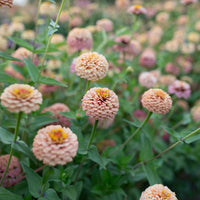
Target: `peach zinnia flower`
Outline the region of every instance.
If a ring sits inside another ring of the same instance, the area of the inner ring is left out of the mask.
[[[167,186],[163,186],[162,184],[156,184],[154,185],[149,187],[143,192],[142,193],[141,198],[140,196],[140,200],[179,200],[176,198],[176,194],[170,190]]]
[[[140,14],[146,14],[147,12],[145,8],[141,5],[134,5],[130,7],[129,6],[128,13],[133,14],[139,15]]]
[[[106,59],[103,55],[99,54],[96,52],[88,52],[90,53],[85,53],[81,55],[77,58],[75,68],[76,74],[82,78],[92,81],[96,81],[105,77],[108,71],[108,67],[109,65]]]
[[[11,112],[17,113],[22,112],[29,113],[33,111],[35,111],[39,109],[39,104],[42,104],[42,96],[40,92],[38,90],[31,86],[26,84],[13,84],[6,88],[5,89],[3,93],[2,93],[0,98],[1,100],[1,104],[5,107]]]
[[[150,88],[154,87],[157,82],[157,78],[150,72],[142,72],[141,74],[140,72],[139,78],[138,80],[141,85],[145,87]]]
[[[21,181],[21,180],[23,176],[23,172],[21,168],[20,164],[18,160],[15,156],[12,156],[8,171],[2,185],[4,187],[9,187],[16,184]],[[0,156],[0,179],[2,178],[6,167],[9,159],[9,154],[5,155]]]
[[[67,37],[67,43],[71,49],[75,50],[73,51],[78,51],[84,49],[90,49],[92,47],[93,43],[93,39],[91,34],[90,31],[85,28],[75,28],[73,29],[69,32],[69,33]]]
[[[12,8],[13,6],[13,0],[1,0],[0,3],[0,7],[5,7]]]
[[[95,120],[114,119],[114,118],[118,111],[119,107],[119,103],[117,95],[111,90],[110,90],[107,88],[100,88],[94,87],[87,91],[82,100],[82,106],[83,110],[86,110],[86,115],[95,119]]]
[[[143,107],[144,107],[149,111],[155,113],[161,114],[164,115],[167,113],[168,113],[172,106],[172,100],[170,96],[167,93],[160,89],[150,89],[144,93],[141,100]]]
[[[155,51],[151,48],[146,48],[141,55],[139,62],[141,66],[145,67],[146,68],[151,68],[155,66],[156,62],[156,55]]]
[[[113,24],[111,20],[107,19],[100,19],[102,20],[98,20],[96,23],[96,26],[101,30],[106,30],[104,31],[109,32],[113,30]]]
[[[33,145],[33,149],[32,150],[37,159],[43,161],[43,163],[48,165],[53,166],[60,164],[60,165],[64,165],[69,162],[71,162],[73,157],[75,157],[78,149],[78,143],[76,134],[75,134],[68,128],[63,127],[59,125],[51,125],[44,128],[40,129],[34,139]]]

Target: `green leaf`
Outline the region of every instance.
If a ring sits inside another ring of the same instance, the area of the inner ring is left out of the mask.
[[[5,83],[15,83],[19,81],[15,79],[9,75],[3,72],[0,72],[0,82]]]
[[[49,77],[41,76],[39,80],[39,83],[50,85],[57,85],[63,87],[69,87],[67,85],[58,81],[54,79]]]
[[[82,182],[78,182],[78,183],[75,184],[77,185],[72,185],[68,186],[65,188],[64,188],[62,192],[63,192],[65,196],[69,198],[71,200],[78,200],[79,198],[79,196],[81,192],[83,186]]]
[[[50,189],[47,190],[44,194],[44,199],[49,200],[60,200],[60,199],[55,191],[56,190],[54,190],[50,188]]]
[[[35,162],[36,162],[36,158],[34,156],[32,152],[28,146],[24,141],[17,141],[17,142],[12,144],[12,147],[16,150],[23,153],[23,154],[27,156]]]
[[[94,162],[98,164],[99,164],[100,167],[104,169],[106,169],[106,167],[104,163],[104,161],[98,152],[97,148],[95,147],[97,146],[92,145],[89,150],[88,154],[88,158]]]
[[[18,45],[27,49],[31,51],[32,53],[33,51],[33,46],[29,43],[22,39],[14,37],[9,37],[10,41],[11,40]]]
[[[66,117],[73,119],[76,119],[76,114],[73,112],[62,112],[59,114],[61,114]]]
[[[9,55],[4,52],[1,52],[0,50],[0,58],[7,59],[5,60],[18,61],[22,61]]]
[[[38,198],[40,196],[42,185],[42,178],[35,172],[30,168],[29,167],[22,163],[22,167],[24,170],[26,174],[26,179],[28,183],[29,192],[30,192],[33,197]]]
[[[1,127],[0,128],[0,141],[5,144],[11,144],[14,138],[14,135],[5,129]]]
[[[194,135],[189,138],[184,141],[189,144],[198,140],[200,140],[200,134],[196,135]]]
[[[23,198],[22,197],[11,192],[2,187],[0,187],[0,200],[7,200],[5,199],[10,200],[23,200]]]
[[[28,72],[30,76],[32,81],[35,82],[36,82],[39,76],[39,71],[37,67],[32,63],[30,59],[26,60],[28,59],[24,59],[24,61],[28,70]]]
[[[46,49],[46,46],[42,47],[40,47],[35,50],[34,53],[45,53]],[[58,50],[58,49],[52,46],[50,46],[48,50],[48,54],[50,52],[57,52]]]
[[[34,130],[38,129],[38,128],[50,123],[58,121],[58,120],[51,117],[44,115],[46,116],[37,116],[31,124],[30,127],[30,129]]]
[[[160,178],[156,172],[156,171],[153,164],[152,163],[148,163],[145,165],[143,165],[143,169],[145,173],[147,178],[150,185],[159,184],[161,183],[161,179]]]
[[[181,137],[179,133],[172,129],[164,126],[161,127],[168,133],[174,137],[179,140]]]
[[[137,127],[137,128],[141,126],[141,122],[138,120],[137,119],[133,121],[128,121],[130,120],[123,119],[124,122],[126,122],[132,126]]]

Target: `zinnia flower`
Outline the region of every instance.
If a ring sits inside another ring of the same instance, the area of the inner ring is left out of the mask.
[[[40,129],[34,139],[33,144],[33,148],[32,150],[35,156],[38,160],[43,161],[43,163],[48,165],[53,166],[60,164],[60,165],[64,165],[69,162],[71,162],[73,157],[75,157],[78,149],[78,143],[76,134],[75,134],[68,128],[62,127],[59,125],[51,125],[44,128]]]
[[[188,5],[193,3],[197,3],[199,1],[197,0],[181,0],[181,4],[186,5]]]
[[[95,119],[95,120],[114,119],[114,118],[118,111],[119,107],[119,103],[117,95],[111,90],[110,90],[107,88],[100,88],[94,87],[87,91],[82,100],[82,106],[83,110],[86,110],[86,115]]]
[[[13,84],[9,86],[8,86],[1,95],[0,100],[1,98],[1,104],[5,107],[11,112],[17,113],[22,112],[29,113],[33,111],[35,111],[39,109],[39,104],[42,104],[42,96],[40,92],[38,90],[31,86],[26,84]]]
[[[114,120],[115,119],[106,119],[102,120],[99,120],[97,127],[101,129],[107,129],[113,124]],[[89,117],[89,120],[88,118],[90,124],[93,125],[94,125],[95,121],[95,119],[91,117]]]
[[[130,7],[129,6],[128,13],[133,14],[139,15],[140,14],[146,14],[147,12],[145,8],[141,5],[134,5]]]
[[[13,64],[23,67],[26,64],[23,62],[24,57],[25,59],[32,58],[33,53],[30,51],[22,47],[18,48],[12,55],[14,57],[23,61],[20,62],[21,61],[12,61]],[[33,61],[33,63],[37,66],[39,62],[38,58],[36,54],[34,54]]]
[[[145,49],[141,55],[139,62],[141,66],[148,68],[153,68],[151,67],[155,66],[156,62],[156,55],[154,50],[150,48],[146,48],[148,49]]]
[[[23,172],[21,168],[20,164],[18,160],[15,156],[12,156],[11,161],[9,166],[8,171],[2,185],[4,187],[9,187],[16,184],[21,181],[23,176]],[[0,179],[2,178],[8,162],[9,158],[9,154],[5,155],[1,155],[0,158]]]
[[[168,91],[170,94],[174,94],[179,98],[184,97],[182,98],[188,99],[190,97],[191,93],[191,89],[189,84],[183,81],[176,80],[176,81],[171,84],[168,89]]]
[[[0,7],[5,7],[12,8],[13,6],[13,0],[1,0],[0,3]]]
[[[140,72],[139,79],[139,83],[143,86],[149,88],[150,88],[154,87],[157,81],[157,79],[152,73],[148,72],[142,72],[141,74]]]
[[[109,32],[113,30],[113,24],[111,20],[107,19],[100,19],[102,20],[98,20],[96,23],[96,26],[101,30],[106,30],[104,31]]]
[[[172,106],[172,100],[170,96],[167,93],[160,89],[150,89],[144,93],[141,100],[143,107],[144,107],[149,111],[155,113],[161,114],[164,115],[169,112]]]
[[[76,74],[82,78],[92,81],[96,81],[105,77],[108,71],[108,67],[109,65],[105,57],[102,55],[95,52],[88,52],[90,53],[85,53],[80,56],[77,58],[75,68]]]
[[[191,110],[192,117],[194,121],[195,122],[200,122],[200,106],[199,105],[195,105]]]
[[[141,198],[140,196],[140,200],[179,200],[176,198],[176,194],[170,190],[167,186],[163,186],[162,184],[156,184],[154,185],[149,187],[143,192],[142,193]]]
[[[66,117],[59,113],[64,112],[69,112],[70,110],[67,105],[66,105],[62,103],[56,103],[52,105],[43,109],[41,112],[41,113],[50,112],[53,114],[53,117],[58,119],[60,121],[56,122],[52,122],[51,125],[60,125],[65,127],[69,127],[71,123],[70,124],[69,118]]]
[[[71,49],[75,50],[73,51],[78,51],[84,49],[89,49],[87,50],[91,49],[91,48],[93,44],[93,39],[91,34],[90,31],[85,28],[75,28],[73,29],[69,32],[69,33],[67,37],[67,43]]]

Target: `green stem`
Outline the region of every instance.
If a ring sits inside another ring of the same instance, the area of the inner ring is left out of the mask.
[[[38,21],[40,8],[42,0],[39,0],[38,5],[37,13],[36,17],[35,26],[35,34],[33,44],[33,50],[35,50],[36,41],[37,35]],[[34,57],[34,52],[32,56],[32,62]]]
[[[194,131],[190,133],[186,136],[181,139],[173,144],[163,151],[154,157],[146,161],[141,162],[134,166],[134,169],[136,169],[142,165],[146,164],[160,157],[164,154],[172,149],[178,145],[182,142],[186,142],[184,141],[189,138],[195,134],[200,131],[200,128],[199,128]]]
[[[130,139],[131,141],[133,137],[139,132],[140,132],[140,131],[145,125],[148,121],[152,114],[152,112],[148,112],[148,114],[144,121],[143,122],[140,127],[138,127],[135,131],[122,145],[117,149],[113,152],[110,154],[112,155],[118,152],[119,150],[124,148],[127,144],[128,142],[129,144]]]
[[[93,139],[95,135],[96,129],[98,124],[98,120],[95,120],[95,123],[94,123],[92,131],[89,142],[87,146],[87,151],[89,149]]]
[[[88,80],[87,83],[85,93],[89,90],[90,85],[91,81]]]
[[[67,10],[69,14],[69,18],[68,27],[68,33],[70,30],[70,23],[71,19],[70,6],[70,0],[67,0]]]
[[[53,34],[49,37],[48,41],[44,55],[41,65],[41,67],[39,75],[35,84],[37,85],[39,80],[44,67],[44,65],[48,51],[49,47],[50,46],[53,35]],[[62,2],[60,8],[60,9],[57,16],[56,21],[53,28],[55,29],[57,26],[60,16],[64,6],[64,4],[66,0],[62,0]]]
[[[2,185],[8,171],[10,163],[12,158],[13,152],[14,150],[12,146],[11,147],[10,154],[8,162],[2,178],[0,184],[1,187]],[[22,114],[22,112],[19,112],[17,119],[15,131],[13,143],[15,143],[17,139],[19,128],[21,118]]]

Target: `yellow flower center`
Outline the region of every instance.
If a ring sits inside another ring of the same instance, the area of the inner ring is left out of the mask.
[[[99,59],[99,55],[95,53],[91,53],[88,57],[89,59],[94,60]]]
[[[32,94],[33,90],[31,88],[27,88],[23,87],[21,88],[17,88],[13,90],[13,94],[18,98],[24,99],[28,97]]]
[[[104,89],[98,88],[97,90],[96,88],[96,93],[98,96],[99,97],[104,99],[107,98],[110,94],[110,93],[108,89]]]
[[[163,91],[160,89],[159,89],[155,91],[155,94],[162,99],[164,99],[165,98],[167,94]]]
[[[161,196],[163,199],[167,199],[172,196],[171,195],[171,194],[165,190],[162,190]]]
[[[137,10],[143,7],[140,5],[134,5],[134,8]]]
[[[63,143],[63,142],[67,137],[67,132],[66,134],[62,128],[54,128],[56,129],[52,129],[51,132],[48,133],[48,134],[52,140],[56,143]]]

